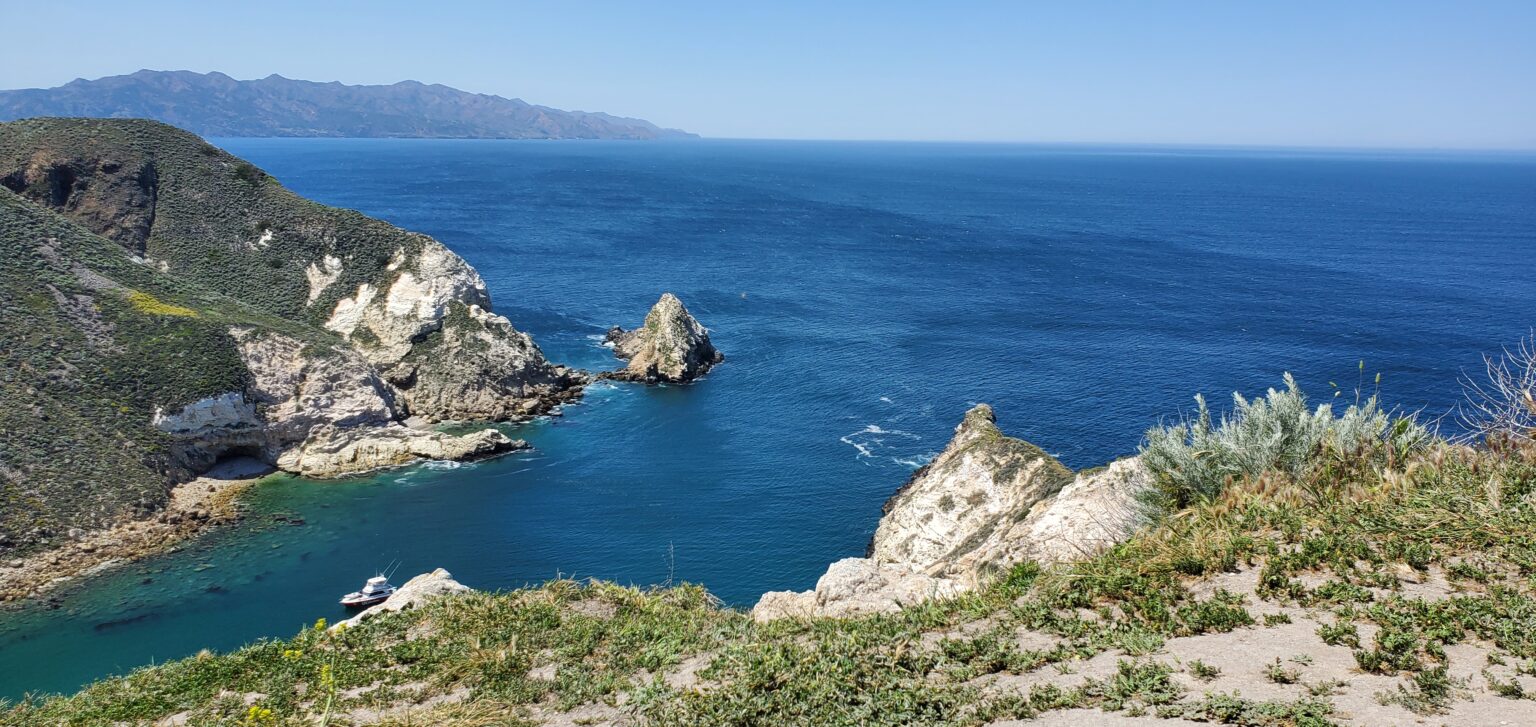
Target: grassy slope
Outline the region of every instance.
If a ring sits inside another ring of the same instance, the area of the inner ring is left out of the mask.
[[[226,331],[233,324],[279,329],[320,342],[333,339],[133,262],[120,245],[91,233],[61,217],[0,188],[0,305],[0,402],[0,494],[0,541],[34,544],[75,527],[98,527],[124,514],[151,511],[164,502],[172,473],[166,439],[148,425],[157,407],[173,410],[202,397],[243,388],[247,374]]]
[[[400,271],[385,270],[392,256],[401,248],[411,255],[420,250],[425,238],[354,211],[328,207],[297,196],[252,165],[208,144],[193,134],[158,122],[133,119],[75,119],[43,118],[0,124],[0,178],[12,177],[35,163],[69,168],[75,178],[101,182],[148,164],[153,170],[153,224],[143,248],[149,258],[166,261],[173,275],[290,319],[317,325],[323,323],[339,299],[356,291],[364,281],[384,290]],[[306,305],[309,289],[304,269],[329,254],[343,260],[342,276],[312,305]],[[50,197],[46,184],[19,185],[27,198],[46,202]]]
[[[358,710],[427,702],[409,717],[385,711],[386,724],[505,724],[557,710],[605,704],[654,723],[714,725],[831,725],[976,724],[1076,705],[1241,724],[1327,724],[1334,707],[1325,688],[1294,700],[1261,703],[1232,694],[1201,695],[1181,685],[1169,664],[1149,657],[1167,638],[1267,627],[1252,614],[1258,599],[1333,616],[1338,623],[1319,630],[1325,641],[1354,649],[1360,671],[1402,676],[1400,699],[1422,713],[1451,705],[1456,687],[1444,678],[1445,646],[1469,639],[1485,640],[1501,662],[1536,664],[1536,450],[1482,451],[1441,447],[1385,473],[1340,460],[1299,481],[1272,474],[1236,485],[1215,501],[1185,511],[1097,559],[1055,571],[1023,565],[985,591],[891,615],[845,620],[756,624],[739,612],[718,608],[704,590],[689,586],[642,592],[610,585],[555,582],[536,589],[444,599],[420,610],[385,616],[337,634],[311,628],[288,640],[263,641],[228,655],[206,654],[97,683],[74,696],[21,705],[0,716],[0,725],[150,720],[189,710],[194,724],[312,724],[332,706],[331,724],[344,724]],[[983,692],[972,680],[979,676],[1063,668],[1104,651],[1123,654],[1119,669],[1070,688],[1043,686],[1019,693]],[[1444,569],[1462,593],[1444,600],[1406,597],[1399,578],[1426,569]],[[1190,586],[1218,573],[1257,570],[1259,587],[1251,600],[1225,592],[1197,598]],[[710,657],[699,688],[672,687],[663,676],[696,654]],[[1053,635],[1049,650],[1022,649],[1014,635],[1021,628]],[[463,701],[434,704],[448,694]]]

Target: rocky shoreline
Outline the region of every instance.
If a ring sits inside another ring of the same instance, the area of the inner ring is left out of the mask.
[[[248,458],[225,460],[202,476],[179,485],[173,489],[169,505],[152,517],[128,521],[107,529],[89,533],[55,548],[0,562],[0,607],[18,605],[22,602],[46,597],[51,591],[72,581],[163,552],[214,526],[232,523],[240,519],[239,494],[275,471],[270,465]]]

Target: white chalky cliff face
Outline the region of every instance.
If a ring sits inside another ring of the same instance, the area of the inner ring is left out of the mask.
[[[1141,523],[1138,495],[1151,486],[1151,478],[1137,458],[1123,459],[1101,469],[1075,475],[1035,445],[1001,434],[991,408],[982,404],[968,412],[944,451],[909,480],[887,503],[866,558],[849,558],[833,564],[812,591],[766,593],[752,612],[758,621],[786,617],[839,616],[892,611],[932,598],[948,597],[979,586],[1028,559],[1047,564],[1089,557],[1129,537]]]
[[[324,327],[346,338],[399,394],[399,404],[407,413],[430,420],[497,420],[539,413],[574,395],[586,379],[581,374],[550,364],[530,337],[514,328],[508,319],[490,312],[490,300],[484,281],[468,263],[436,241],[420,235],[420,252],[397,251],[378,280],[362,283],[335,304]],[[340,276],[328,258],[324,271],[317,267],[310,276],[312,301],[320,296],[315,286]]]
[[[407,428],[400,423],[401,413],[395,403],[395,392],[359,354],[347,348],[324,349],[286,335],[249,328],[233,328],[229,332],[252,379],[248,391],[228,393],[189,404],[177,412],[156,414],[154,425],[171,436],[181,461],[193,470],[201,469],[232,450],[256,455],[292,473],[315,477],[332,477],[405,464],[420,459],[469,459],[489,456],[527,446],[492,428],[461,435]]]

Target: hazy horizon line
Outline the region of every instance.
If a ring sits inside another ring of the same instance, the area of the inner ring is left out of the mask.
[[[1536,155],[1536,146],[1400,146],[1357,144],[1319,144],[1244,142],[1125,141],[1012,140],[1004,139],[801,137],[741,136],[712,136],[700,134],[692,138],[629,139],[545,138],[443,137],[242,136],[207,136],[206,139],[252,139],[406,141],[506,141],[535,143],[544,142],[585,142],[631,144],[688,144],[711,141],[888,144],[935,144],[1098,148],[1115,147],[1134,149],[1329,152],[1512,154],[1517,155]]]

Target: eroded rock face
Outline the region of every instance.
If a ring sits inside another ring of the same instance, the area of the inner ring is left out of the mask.
[[[433,239],[421,237],[421,252],[413,257],[401,249],[388,266],[389,283],[382,288],[366,282],[336,304],[325,327],[347,338],[393,385],[411,414],[433,420],[497,420],[545,412],[558,403],[575,397],[587,380],[583,375],[550,364],[530,336],[515,329],[508,319],[490,312],[490,299],[482,278],[464,260]],[[310,276],[312,301],[335,274],[316,268]]]
[[[259,333],[247,328],[231,329],[241,357],[252,376],[251,388],[276,449],[305,440],[313,428],[323,425],[345,428],[388,424],[401,417],[394,404],[394,393],[361,356],[347,349],[315,350],[298,339],[276,333]]]
[[[261,421],[257,418],[255,406],[246,400],[243,392],[229,392],[190,403],[176,411],[169,412],[158,408],[151,421],[153,426],[168,434],[182,437],[215,436],[222,430],[240,429],[261,426]]]
[[[264,457],[286,471],[313,477],[333,477],[406,464],[419,459],[476,459],[527,447],[493,429],[462,435],[412,429],[398,423],[404,413],[396,406],[396,393],[360,355],[346,348],[322,349],[285,335],[237,328],[230,332],[252,378],[251,391],[261,415]]]
[[[956,562],[956,570],[967,573],[1004,569],[1028,559],[1047,565],[1089,558],[1129,538],[1146,520],[1137,496],[1152,487],[1152,477],[1137,456],[1114,462],[1102,469],[1080,473],[1054,497],[1036,503],[1025,517],[1012,523]]]
[[[410,352],[416,340],[438,328],[453,302],[489,308],[490,300],[484,281],[468,263],[432,238],[419,236],[421,251],[412,257],[403,249],[397,251],[388,266],[383,280],[360,284],[352,295],[341,298],[324,327],[354,341],[375,365],[398,362]]]
[[[616,378],[654,383],[662,382],[679,383],[691,381],[703,375],[715,365],[724,360],[724,356],[711,345],[707,329],[692,316],[677,297],[666,292],[649,312],[641,328],[629,331],[616,327],[609,330],[606,340],[612,344],[615,356],[628,361],[626,368],[611,375]]]
[[[132,253],[142,255],[154,219],[158,179],[155,167],[135,153],[103,157],[89,153],[72,155],[40,150],[25,165],[0,179],[0,184],[31,200],[60,210],[103,236],[118,242]]]
[[[1001,434],[990,406],[980,405],[968,412],[944,452],[920,470],[888,501],[866,558],[849,558],[833,564],[812,591],[766,593],[753,610],[754,619],[836,617],[893,611],[932,598],[948,597],[979,586],[1027,559],[1048,564],[1090,557],[1130,537],[1143,521],[1137,497],[1152,485],[1150,476],[1138,458],[1119,460],[1102,469],[1075,474],[1034,445]]]
[[[351,618],[336,624],[333,629],[341,626],[354,627],[365,620],[382,613],[399,611],[420,606],[435,598],[462,593],[470,593],[474,590],[454,580],[449,571],[439,568],[429,573],[418,575],[403,585],[385,601],[368,608]]]

